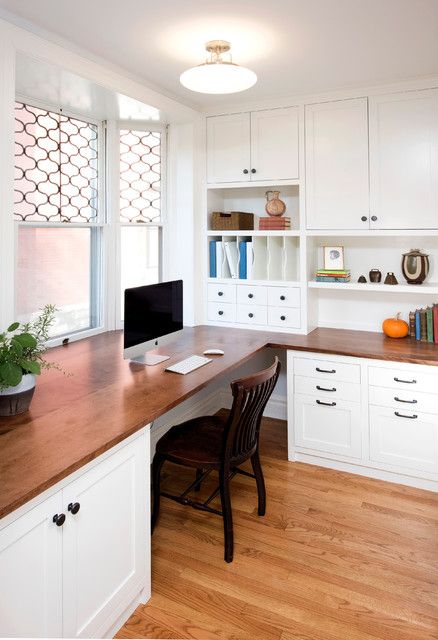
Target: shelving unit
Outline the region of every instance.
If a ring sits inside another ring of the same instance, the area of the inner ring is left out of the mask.
[[[336,283],[326,282],[308,281],[308,287],[312,289],[323,289],[344,290],[364,292],[373,292],[397,294],[408,294],[412,296],[417,295],[434,295],[438,296],[438,283],[432,283],[428,282],[421,285],[397,284],[399,285],[386,285],[383,283],[356,283],[352,282],[346,283]]]

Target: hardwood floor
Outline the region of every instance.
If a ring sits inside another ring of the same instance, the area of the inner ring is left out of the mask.
[[[226,564],[223,560],[222,521],[219,517],[191,509],[163,499],[161,516],[152,542],[153,594],[148,604],[138,608],[115,637],[122,638],[183,638],[241,640],[267,639],[290,640],[421,640],[438,639],[438,495],[432,493],[303,464],[286,462],[286,422],[264,418],[261,442],[262,463],[267,487],[267,515],[258,518],[255,482],[240,475],[234,478],[232,495],[235,535],[234,563]],[[163,488],[187,484],[188,471],[169,464]]]

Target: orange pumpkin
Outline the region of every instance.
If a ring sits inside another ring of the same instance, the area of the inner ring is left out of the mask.
[[[409,328],[408,324],[404,321],[400,319],[400,313],[397,313],[396,318],[389,318],[384,320],[382,325],[382,329],[385,334],[389,337],[394,338],[403,338],[407,336],[409,332]]]

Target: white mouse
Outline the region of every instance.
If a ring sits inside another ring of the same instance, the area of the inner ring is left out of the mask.
[[[208,349],[203,352],[204,355],[224,355],[224,351],[220,349],[216,349],[212,348],[214,349]]]

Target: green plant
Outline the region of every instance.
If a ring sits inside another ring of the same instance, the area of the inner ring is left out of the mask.
[[[42,310],[39,316],[33,321],[26,323],[15,322],[9,326],[7,330],[0,334],[0,390],[9,387],[18,385],[21,381],[24,374],[32,374],[39,375],[42,368],[49,368],[57,366],[46,361],[43,356],[47,348],[46,343],[49,337],[49,330],[54,320],[56,307],[48,304]]]

